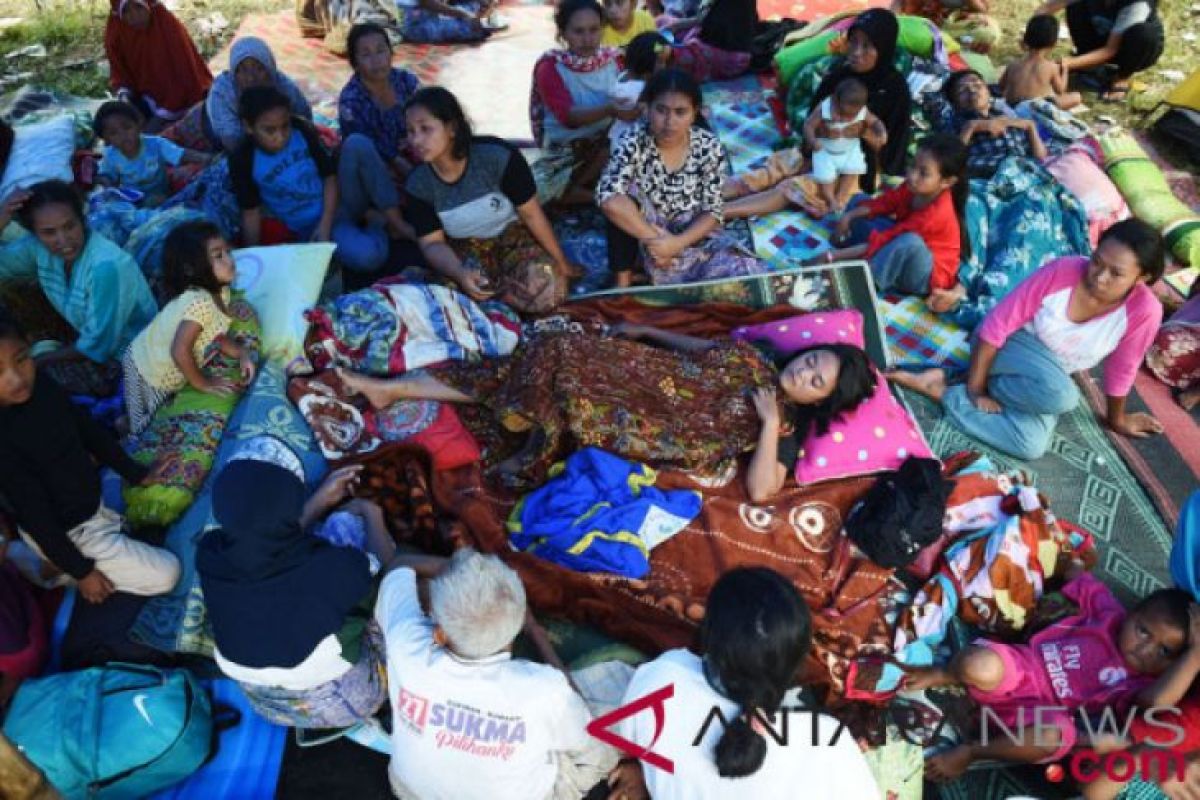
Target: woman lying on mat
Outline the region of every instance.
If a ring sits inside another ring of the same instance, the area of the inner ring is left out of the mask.
[[[565,300],[569,277],[577,273],[567,261],[538,200],[532,173],[520,150],[495,137],[475,137],[456,96],[442,87],[427,87],[418,91],[405,107],[411,145],[421,164],[412,170],[406,184],[408,203],[405,213],[413,225],[423,254],[431,267],[456,282],[463,292],[478,301],[495,294],[521,312],[545,312]]]
[[[618,286],[629,286],[639,254],[654,284],[678,283],[756,274],[765,270],[761,262],[721,235],[723,203],[721,189],[725,151],[716,135],[696,125],[703,104],[700,88],[688,74],[673,68],[657,72],[647,83],[641,97],[648,110],[648,119],[622,137],[597,186],[596,199],[608,220],[607,233],[610,266]]]
[[[966,433],[997,449],[1023,459],[1037,459],[1048,449],[1058,416],[1074,409],[1080,396],[1071,376],[1105,361],[1104,390],[1107,397],[1107,424],[1117,433],[1141,438],[1162,431],[1162,425],[1148,413],[1127,413],[1126,402],[1138,368],[1158,330],[1163,310],[1150,288],[1164,272],[1164,244],[1156,229],[1137,219],[1128,219],[1111,226],[1101,237],[1092,258],[1066,257],[1052,261],[1024,280],[989,313],[978,330],[965,383],[948,386],[945,372],[940,367],[915,374],[896,370],[889,375],[892,380],[941,402],[948,417]]]
[[[239,112],[240,97],[248,88],[272,85],[288,97],[293,115],[299,116],[311,122],[313,115],[310,105],[297,85],[286,75],[277,69],[274,57],[268,45],[258,37],[243,37],[234,42],[230,52],[229,69],[217,77],[205,102],[204,131],[216,146],[231,154],[247,138]]]
[[[539,197],[543,202],[559,201],[565,204],[590,204],[593,198],[592,188],[604,165],[609,152],[606,130],[617,116],[631,121],[640,118],[640,109],[619,112],[610,98],[620,75],[619,50],[600,46],[604,10],[596,0],[563,0],[554,14],[559,39],[567,49],[553,49],[542,55],[534,66],[530,107],[531,125],[536,143],[543,149],[534,167]]]
[[[398,187],[413,169],[405,119],[405,105],[419,87],[418,79],[411,71],[393,66],[393,48],[386,29],[374,23],[361,23],[353,26],[347,37],[347,54],[355,73],[341,91],[338,101],[338,121],[340,134],[344,139],[357,132],[371,140],[383,161],[387,164]]]
[[[213,515],[220,527],[205,533],[196,549],[196,567],[213,629],[216,663],[223,673],[238,682],[255,710],[273,723],[302,728],[333,728],[350,726],[374,714],[387,699],[383,637],[370,612],[375,590],[374,575],[394,558],[397,550],[387,531],[382,512],[375,504],[356,499],[345,505],[343,518],[317,525],[327,513],[353,496],[362,466],[352,466],[333,471],[309,498],[301,459],[281,440],[265,434],[243,442],[213,483]]]
[[[140,268],[131,256],[105,237],[88,231],[82,199],[71,185],[59,181],[47,181],[10,195],[0,209],[0,229],[7,226],[14,214],[31,234],[0,247],[0,280],[13,277],[36,277],[47,300],[73,329],[74,339],[51,346],[42,341],[34,347],[37,363],[70,392],[106,396],[115,390],[120,377],[119,358],[139,331],[153,319],[158,308]]]
[[[700,656],[682,648],[669,651],[638,668],[624,696],[627,704],[666,685],[674,685],[675,699],[665,721],[647,709],[620,722],[616,732],[630,742],[673,755],[676,767],[673,771],[643,768],[639,760],[626,758],[610,775],[611,798],[649,797],[658,800],[681,798],[754,797],[770,798],[801,797],[865,800],[882,796],[853,735],[839,735],[840,725],[833,717],[805,707],[801,694],[791,688],[811,647],[812,622],[808,608],[796,587],[776,571],[763,567],[741,567],[725,573],[710,591],[699,633]],[[778,735],[791,722],[792,740],[781,744]],[[707,716],[719,707],[724,725]],[[701,732],[702,743],[692,741]]]
[[[1054,14],[1066,7],[1067,26],[1077,54],[1063,59],[1065,68],[1074,72],[1115,64],[1115,70],[1101,99],[1108,101],[1123,101],[1128,92],[1131,76],[1156,64],[1164,52],[1165,33],[1162,21],[1157,12],[1157,0],[1048,0],[1034,12],[1040,14]]]
[[[377,379],[338,370],[346,387],[381,409],[403,398],[481,404],[492,410],[501,426],[514,433],[529,433],[523,450],[497,467],[501,477],[514,482],[539,483],[551,463],[583,445],[594,445],[631,459],[663,467],[704,472],[709,478],[729,474],[741,454],[754,450],[746,480],[749,494],[756,502],[777,494],[795,463],[799,448],[809,433],[824,434],[832,420],[856,407],[874,391],[875,380],[867,355],[858,348],[844,344],[814,347],[782,358],[743,342],[715,341],[628,323],[617,323],[604,334],[582,333],[545,334],[525,340],[512,357],[476,364],[453,364],[392,379]],[[784,407],[777,400],[777,392],[784,394]]]

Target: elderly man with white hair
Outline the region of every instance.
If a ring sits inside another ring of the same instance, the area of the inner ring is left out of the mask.
[[[563,673],[550,666],[512,657],[512,646],[526,619],[526,596],[520,577],[500,560],[468,549],[459,551],[450,560],[428,556],[399,556],[381,586],[375,614],[385,636],[389,690],[393,713],[392,752],[389,775],[394,793],[402,800],[578,800],[616,764],[616,754],[590,737],[585,729],[592,715]],[[422,610],[417,578],[428,579],[428,617]]]

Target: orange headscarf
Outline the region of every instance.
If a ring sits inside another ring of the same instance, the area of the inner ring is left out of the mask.
[[[212,83],[212,76],[185,27],[174,15],[155,0],[110,0],[112,8],[105,30],[105,47],[110,66],[110,83],[114,91],[124,88],[152,99],[155,105],[172,115],[178,115],[203,99]],[[146,28],[134,28],[122,21],[120,14],[130,2],[143,4],[149,11],[152,18]]]

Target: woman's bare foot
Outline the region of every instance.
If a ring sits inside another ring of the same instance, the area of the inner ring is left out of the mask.
[[[926,299],[926,306],[935,313],[945,313],[953,309],[966,295],[966,291],[962,284],[957,284],[952,289],[933,289]]]
[[[339,367],[336,371],[337,376],[350,394],[360,394],[376,409],[383,409],[402,397],[400,386],[402,379],[380,379],[353,372]]]
[[[941,667],[907,667],[906,676],[903,682],[902,691],[917,691],[956,684],[957,682],[953,675],[947,670]]]
[[[931,368],[918,373],[909,372],[904,370],[894,370],[887,372],[886,376],[890,382],[917,392],[939,402],[941,401],[947,386],[945,371],[940,368]]]
[[[971,749],[968,745],[963,744],[927,759],[925,767],[925,776],[928,780],[936,782],[946,782],[954,780],[962,775],[970,765],[972,761]]]
[[[1183,409],[1190,411],[1200,403],[1200,388],[1195,388],[1184,391],[1180,394],[1178,398],[1179,403]]]
[[[623,270],[615,273],[615,280],[614,284],[615,288],[630,288],[633,284],[633,274],[632,270]]]

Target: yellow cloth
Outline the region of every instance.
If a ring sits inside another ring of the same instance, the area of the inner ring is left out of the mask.
[[[192,321],[200,325],[201,331],[193,346],[193,356],[198,366],[203,366],[206,349],[222,334],[228,330],[231,320],[220,308],[209,291],[201,289],[189,289],[173,299],[155,316],[153,320],[131,343],[130,349],[134,364],[142,377],[148,384],[165,391],[178,391],[188,382],[170,354],[177,330],[183,321]],[[223,301],[228,308],[229,288],[222,291]]]
[[[618,31],[606,23],[603,28],[602,33],[601,46],[626,47],[630,41],[638,35],[648,32],[655,32],[657,28],[653,16],[644,9],[636,9],[630,27],[624,32]]]

